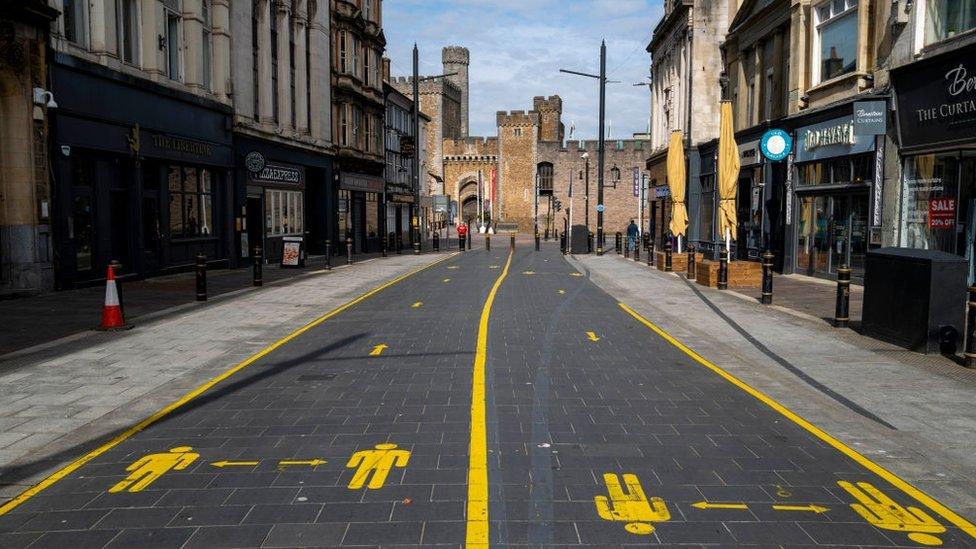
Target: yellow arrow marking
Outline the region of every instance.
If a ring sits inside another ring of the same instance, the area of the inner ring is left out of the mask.
[[[374,346],[374,347],[370,353],[369,356],[380,356],[383,352],[383,351],[389,347],[385,344],[381,344]]]
[[[218,468],[233,467],[251,467],[259,465],[259,461],[229,461],[225,460],[211,463],[211,465]]]
[[[777,511],[811,512],[819,514],[829,511],[829,508],[815,505],[800,506],[784,505],[773,505],[772,508]]]
[[[559,289],[558,292],[558,293],[562,295],[566,293],[567,292],[563,289]]]
[[[451,281],[451,279],[450,278],[446,278],[442,280],[444,281],[442,282],[447,283]]]
[[[735,503],[712,503],[703,501],[692,504],[692,507],[705,510],[714,509],[748,510],[747,504]]]
[[[278,464],[280,467],[295,466],[306,466],[315,467],[326,464],[328,461],[321,459],[313,459],[311,460],[280,460]]]
[[[595,333],[595,332],[590,331],[586,332],[586,333],[589,340],[595,342],[599,341],[600,339]]]
[[[499,267],[499,265],[491,265],[490,264],[489,269],[498,269]]]
[[[453,266],[448,266],[447,269],[451,270],[455,270],[459,268],[458,266],[452,265]]]
[[[574,272],[569,275],[576,277],[582,277],[583,275],[582,273],[578,272]]]
[[[414,309],[418,309],[424,306],[424,302],[423,301],[419,301],[410,306],[414,308]]]
[[[537,274],[533,271],[525,271],[521,274],[525,275],[529,275],[529,276]]]

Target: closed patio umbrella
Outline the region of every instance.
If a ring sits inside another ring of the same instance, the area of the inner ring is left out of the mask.
[[[718,179],[720,203],[719,208],[719,237],[725,239],[726,249],[730,251],[731,232],[737,227],[737,219],[736,202],[740,162],[739,151],[734,136],[732,106],[730,101],[723,101],[721,105],[720,118],[720,131],[718,149]]]
[[[686,175],[682,131],[674,131],[671,135],[667,158],[667,168],[668,186],[670,190],[672,202],[672,214],[669,227],[672,234],[678,237],[678,252],[681,253],[680,238],[686,234],[688,223],[688,217],[685,199],[686,193]]]

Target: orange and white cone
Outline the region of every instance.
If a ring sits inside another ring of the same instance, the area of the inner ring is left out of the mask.
[[[107,269],[107,277],[105,297],[100,328],[102,330],[113,330],[126,329],[124,318],[119,298],[118,290],[113,267],[110,265]]]

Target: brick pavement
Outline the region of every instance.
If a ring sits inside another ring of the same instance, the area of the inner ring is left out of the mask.
[[[551,244],[538,254],[520,245],[507,280],[500,286],[488,329],[484,403],[472,391],[478,316],[507,251],[465,253],[388,288],[300,335],[150,427],[128,438],[0,518],[0,546],[93,546],[240,547],[464,545],[466,528],[481,518],[465,514],[478,437],[485,436],[491,546],[616,546],[628,544],[703,546],[923,546],[976,547],[976,529],[968,536],[956,526],[972,526],[856,455],[768,400],[764,402],[715,366],[686,354],[616,303],[621,298],[729,370],[803,410],[825,410],[811,419],[825,419],[841,438],[872,442],[892,430],[811,388],[790,371],[776,373],[768,363],[742,363],[755,354],[719,328],[711,312],[676,278],[605,257],[565,261]],[[144,487],[137,482],[158,463],[161,475]],[[488,409],[484,425],[470,425],[480,404]],[[752,304],[718,296],[730,310]],[[932,463],[925,455],[900,457],[924,466]],[[701,341],[703,328],[717,331]],[[859,499],[872,509],[851,506]]]

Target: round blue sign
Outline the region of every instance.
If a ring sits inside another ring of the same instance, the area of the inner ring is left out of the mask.
[[[764,133],[760,141],[760,148],[763,156],[772,161],[780,161],[786,158],[793,151],[793,141],[788,133],[780,129],[771,129]]]
[[[602,204],[598,204],[596,207],[597,212],[601,212],[601,213],[605,211],[605,206]]]

